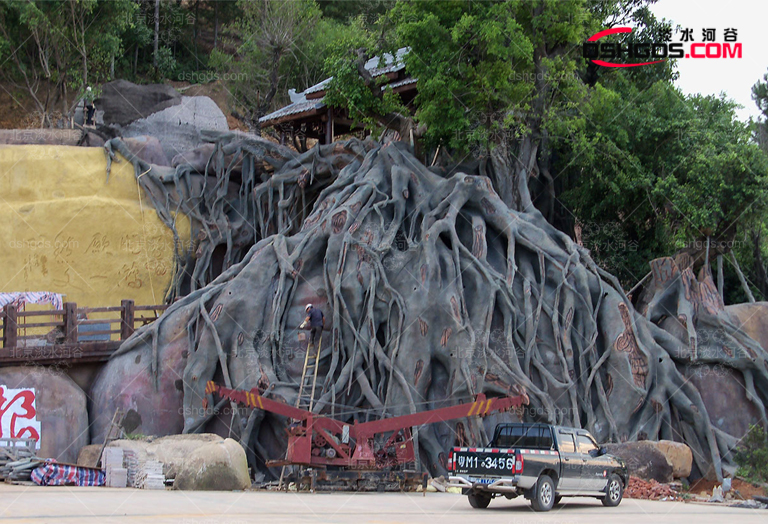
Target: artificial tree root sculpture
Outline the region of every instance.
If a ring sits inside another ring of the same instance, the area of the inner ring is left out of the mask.
[[[182,279],[188,278],[188,294],[177,300],[157,322],[136,332],[117,353],[132,352],[142,345],[161,346],[170,342],[167,320],[186,323],[188,352],[184,373],[184,432],[202,431],[215,415],[214,399],[205,393],[206,381],[216,379],[228,387],[253,388],[294,405],[299,386],[304,350],[296,335],[308,301],[322,309],[330,326],[324,337],[320,371],[322,382],[313,410],[352,420],[403,414],[468,401],[476,394],[503,395],[525,389],[531,402],[522,418],[588,428],[601,441],[622,441],[639,437],[685,439],[694,449],[699,470],[721,472],[721,461],[739,438],[713,428],[700,394],[679,368],[692,358],[684,341],[658,326],[659,318],[639,315],[613,277],[596,266],[586,250],[549,224],[532,206],[525,212],[508,208],[486,178],[473,173],[426,169],[401,142],[385,145],[353,139],[315,148],[300,155],[265,140],[230,134],[217,138],[209,161],[202,172],[189,165],[162,172],[133,158],[139,182],[171,228],[176,211],[190,215],[200,231],[196,255],[181,263],[175,292],[183,291]],[[231,428],[254,453],[258,463],[281,456],[286,421],[260,411],[234,407]],[[434,475],[445,471],[445,451],[455,444],[488,442],[487,429],[475,419],[420,429],[417,437],[423,463]],[[754,401],[764,406],[768,398],[764,348],[744,341],[755,355],[749,367]],[[211,269],[216,250],[225,250],[219,276]],[[122,152],[119,140],[107,146]],[[734,359],[714,359],[736,367]]]

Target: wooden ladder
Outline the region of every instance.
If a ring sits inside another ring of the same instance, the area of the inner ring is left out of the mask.
[[[319,341],[317,351],[313,351],[314,347],[310,342],[306,352],[299,392],[295,406],[300,409],[311,411],[314,405],[317,375],[319,366],[319,359],[322,342],[322,332],[319,337]],[[281,468],[281,473],[278,485],[278,490],[282,489],[286,465]],[[289,456],[287,449],[285,459]]]
[[[318,345],[317,351],[313,352],[314,347],[311,343],[307,348],[298,397],[295,407],[309,411],[313,410],[317,376],[319,366],[318,364],[322,341],[321,336]]]

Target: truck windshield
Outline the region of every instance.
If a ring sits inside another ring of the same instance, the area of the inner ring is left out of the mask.
[[[517,425],[510,425],[501,427],[494,442],[494,447],[505,448],[552,449],[552,439],[550,427]]]

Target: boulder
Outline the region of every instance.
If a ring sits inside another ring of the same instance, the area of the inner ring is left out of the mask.
[[[102,368],[91,387],[91,399],[89,406],[91,425],[91,440],[96,443],[102,442],[117,407],[130,414],[131,428],[125,430],[131,433],[158,436],[173,435],[182,433],[184,421],[182,405],[183,393],[183,375],[187,355],[186,324],[183,318],[174,318],[167,327],[178,333],[171,344],[159,345],[157,360],[158,381],[156,385],[151,366],[154,355],[150,346],[142,345],[136,350],[114,355]]]
[[[661,451],[672,466],[672,474],[674,478],[687,478],[691,473],[693,458],[692,451],[686,444],[667,440],[662,440],[653,443],[659,451]]]
[[[174,488],[181,490],[243,490],[249,488],[251,484],[248,472],[247,458],[244,450],[240,444],[232,439],[225,439],[224,441],[208,443],[193,451],[179,471],[175,479]]]
[[[739,438],[746,434],[752,424],[760,423],[761,415],[756,405],[747,398],[745,382],[742,373],[738,370],[720,365],[701,364],[686,366],[683,371],[690,383],[698,389],[712,424],[716,428]]]
[[[65,374],[52,368],[24,366],[0,368],[0,421],[2,425],[2,435],[6,437],[18,436],[22,438],[39,437],[38,457],[53,458],[60,462],[75,462],[80,449],[89,443],[88,434],[88,416],[85,394],[72,379]]]
[[[115,124],[123,126],[138,119],[145,118],[152,114],[170,107],[181,104],[182,95],[170,85],[158,84],[138,85],[125,80],[116,80],[103,85],[101,96],[93,102],[98,110],[103,111],[103,121],[105,125]]]
[[[205,434],[191,434],[173,435],[154,440],[148,445],[146,450],[148,454],[164,464],[164,473],[167,478],[172,479],[176,477],[188,459],[192,456],[195,451],[204,446],[214,443],[220,443],[224,441],[223,438],[213,434],[203,433]]]
[[[673,481],[673,467],[662,452],[652,442],[646,441],[639,441],[614,444],[604,444],[609,453],[623,459],[627,464],[630,474],[646,481],[654,480],[663,483],[667,483]]]
[[[156,137],[150,136],[137,136],[135,137],[122,139],[131,152],[141,159],[148,163],[160,166],[169,166],[171,165],[164,151],[161,143]]]
[[[194,451],[203,446],[211,443],[224,442],[223,438],[213,434],[203,433],[201,434],[191,434],[171,435],[159,438],[121,439],[110,442],[107,447],[117,447],[135,452],[139,461],[155,460],[163,463],[163,473],[167,479],[174,479]]]
[[[123,137],[134,137],[144,135],[154,136],[159,139],[168,159],[174,158],[177,154],[194,149],[204,143],[201,134],[201,130],[228,131],[229,127],[225,115],[211,98],[203,96],[195,97],[182,97],[180,104],[165,109],[136,120],[125,126],[121,126],[120,133]]]
[[[76,464],[79,466],[92,467],[96,467],[100,458],[100,454],[103,444],[91,444],[83,447],[79,451]]]

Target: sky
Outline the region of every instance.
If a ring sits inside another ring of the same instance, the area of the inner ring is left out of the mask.
[[[723,34],[724,28],[737,28],[739,41],[743,44],[743,59],[679,59],[677,63],[680,76],[676,85],[686,94],[701,93],[719,95],[722,91],[728,97],[744,107],[736,112],[743,121],[751,117],[757,117],[760,113],[751,97],[751,88],[768,70],[768,31],[765,26],[768,19],[768,3],[764,0],[660,0],[650,8],[657,17],[673,21],[673,27],[680,26],[693,29],[695,41],[702,42],[702,28],[715,28],[717,32],[715,42],[724,42]],[[679,43],[681,35],[675,32],[671,41]]]

